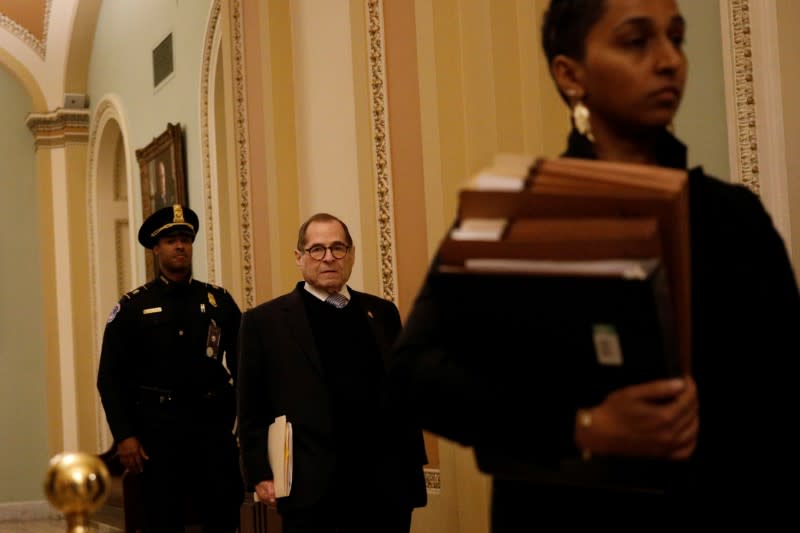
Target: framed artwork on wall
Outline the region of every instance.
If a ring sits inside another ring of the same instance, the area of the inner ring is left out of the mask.
[[[186,182],[183,141],[183,134],[180,124],[168,123],[166,130],[156,137],[146,146],[135,151],[140,170],[141,182],[142,214],[142,221],[159,209],[175,204],[187,205]],[[153,279],[158,272],[155,256],[148,250],[146,263],[147,269],[147,280]]]

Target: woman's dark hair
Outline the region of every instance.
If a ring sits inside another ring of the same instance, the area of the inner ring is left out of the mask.
[[[544,15],[541,33],[542,37],[542,47],[549,65],[555,56],[561,54],[577,60],[583,60],[585,51],[585,43],[589,30],[602,16],[606,7],[606,0],[551,0],[548,8]]]

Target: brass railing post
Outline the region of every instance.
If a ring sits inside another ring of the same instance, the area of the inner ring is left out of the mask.
[[[77,453],[61,453],[51,458],[44,484],[44,490],[49,501],[56,509],[63,513],[67,520],[67,533],[94,533],[99,530],[91,520],[92,514],[104,503],[110,493],[111,479],[109,471],[100,458],[94,455],[79,452]]]

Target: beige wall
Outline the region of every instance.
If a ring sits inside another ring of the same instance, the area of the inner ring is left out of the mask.
[[[408,311],[431,257],[455,216],[458,190],[469,175],[489,163],[496,152],[514,152],[554,155],[563,148],[568,126],[567,110],[556,95],[538,49],[538,26],[543,3],[524,0],[503,2],[445,0],[434,2],[415,1],[413,12],[407,2],[387,1],[385,10],[390,132],[392,143],[392,169],[395,176],[395,211],[400,271],[400,292],[411,294],[400,301],[403,314]],[[488,476],[478,472],[471,450],[434,437],[427,439],[432,466],[440,468],[440,492],[429,495],[429,506],[414,513],[414,530],[468,533],[488,532],[490,491]]]
[[[245,37],[252,45],[247,47],[246,62],[248,85],[248,106],[252,123],[260,125],[260,135],[249,135],[254,175],[251,186],[254,225],[256,302],[261,302],[291,289],[298,277],[293,255],[301,216],[299,195],[297,130],[295,113],[294,60],[291,6],[283,0],[250,0],[244,3]]]
[[[780,59],[783,113],[784,123],[789,202],[789,206],[800,206],[800,150],[796,149],[800,146],[800,100],[797,96],[800,92],[800,65],[795,58],[797,50],[800,49],[800,34],[797,30],[797,24],[800,19],[800,3],[795,0],[777,0],[778,39],[780,52]],[[800,279],[800,208],[790,209],[793,261],[796,276]]]
[[[354,77],[354,69],[366,66],[354,64],[350,3],[345,1],[331,2],[300,1],[290,3],[294,65],[296,140],[300,214],[302,220],[315,212],[326,211],[341,217],[347,223],[356,245],[356,263],[351,278],[351,286],[360,290],[366,289],[363,266],[365,258],[360,258],[364,241],[360,212],[362,195],[358,152],[357,94]]]

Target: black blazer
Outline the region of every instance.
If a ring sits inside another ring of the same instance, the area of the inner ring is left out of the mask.
[[[276,416],[286,415],[293,427],[294,451],[294,468],[291,495],[278,501],[279,510],[302,509],[317,502],[331,482],[336,466],[328,388],[321,361],[302,299],[303,281],[292,292],[260,305],[244,313],[240,328],[238,398],[239,433],[245,480],[249,487],[273,477],[266,455],[268,426]],[[401,411],[384,409],[381,414],[384,430],[376,433],[375,424],[365,423],[364,443],[381,451],[380,490],[399,506],[408,508],[426,505],[426,492],[422,467],[427,462],[421,429],[409,423]],[[383,357],[384,369],[388,366],[391,348],[401,329],[399,312],[393,303],[378,297],[350,289],[351,305],[361,306],[367,316],[377,345]]]

